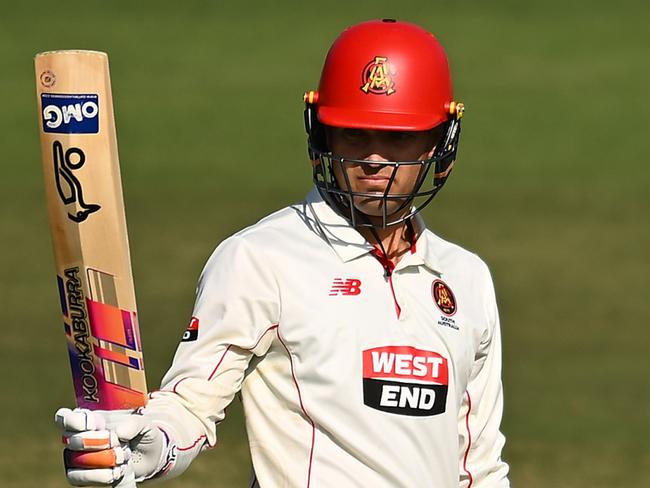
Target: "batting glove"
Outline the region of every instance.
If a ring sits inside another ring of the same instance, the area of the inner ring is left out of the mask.
[[[60,408],[55,415],[55,421],[63,433],[63,441],[65,445],[64,458],[67,479],[72,486],[98,486],[113,485],[120,481],[134,476],[137,482],[152,478],[167,471],[174,463],[176,456],[176,449],[165,432],[156,426],[145,416],[137,412],[123,411],[92,411],[85,409],[76,409]]]

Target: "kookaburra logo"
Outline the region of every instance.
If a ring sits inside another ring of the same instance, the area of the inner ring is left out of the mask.
[[[387,57],[377,56],[365,66],[362,73],[362,83],[361,90],[367,94],[381,94],[390,95],[395,92],[395,83],[393,79],[396,73],[394,68],[389,62]]]
[[[68,217],[73,221],[77,223],[85,221],[90,214],[97,211],[102,207],[99,205],[85,202],[83,196],[83,191],[81,183],[77,177],[73,174],[73,170],[77,170],[84,165],[86,157],[82,149],[77,147],[71,147],[64,151],[62,144],[58,141],[54,141],[53,146],[53,158],[55,179],[57,190],[62,201],[67,205],[77,203],[80,209],[73,213],[68,212]]]

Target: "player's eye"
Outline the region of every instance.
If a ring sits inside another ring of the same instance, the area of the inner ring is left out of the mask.
[[[363,131],[359,129],[351,129],[347,128],[342,130],[341,134],[344,140],[348,142],[359,143],[364,142],[367,138],[367,134]]]
[[[390,131],[389,136],[390,140],[394,142],[403,142],[412,140],[416,137],[417,133],[404,131]]]

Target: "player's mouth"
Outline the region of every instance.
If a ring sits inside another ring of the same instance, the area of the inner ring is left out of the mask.
[[[364,175],[366,176],[357,177],[361,187],[360,189],[365,192],[379,192],[384,193],[390,181],[390,177],[386,176],[374,175]]]

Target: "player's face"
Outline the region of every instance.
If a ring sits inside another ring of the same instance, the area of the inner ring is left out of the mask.
[[[348,158],[352,160],[363,160],[363,163],[335,161],[333,169],[335,177],[340,188],[354,192],[371,194],[367,196],[354,196],[354,204],[356,209],[370,217],[381,217],[384,213],[384,202],[383,198],[394,172],[394,178],[387,195],[411,195],[423,174],[426,165],[421,164],[387,165],[386,162],[419,161],[431,158],[435,149],[435,143],[440,139],[441,129],[435,128],[429,131],[413,132],[368,130],[347,128],[327,127],[328,147],[336,157]],[[399,217],[401,213],[408,213],[410,198],[386,199],[386,216]]]

